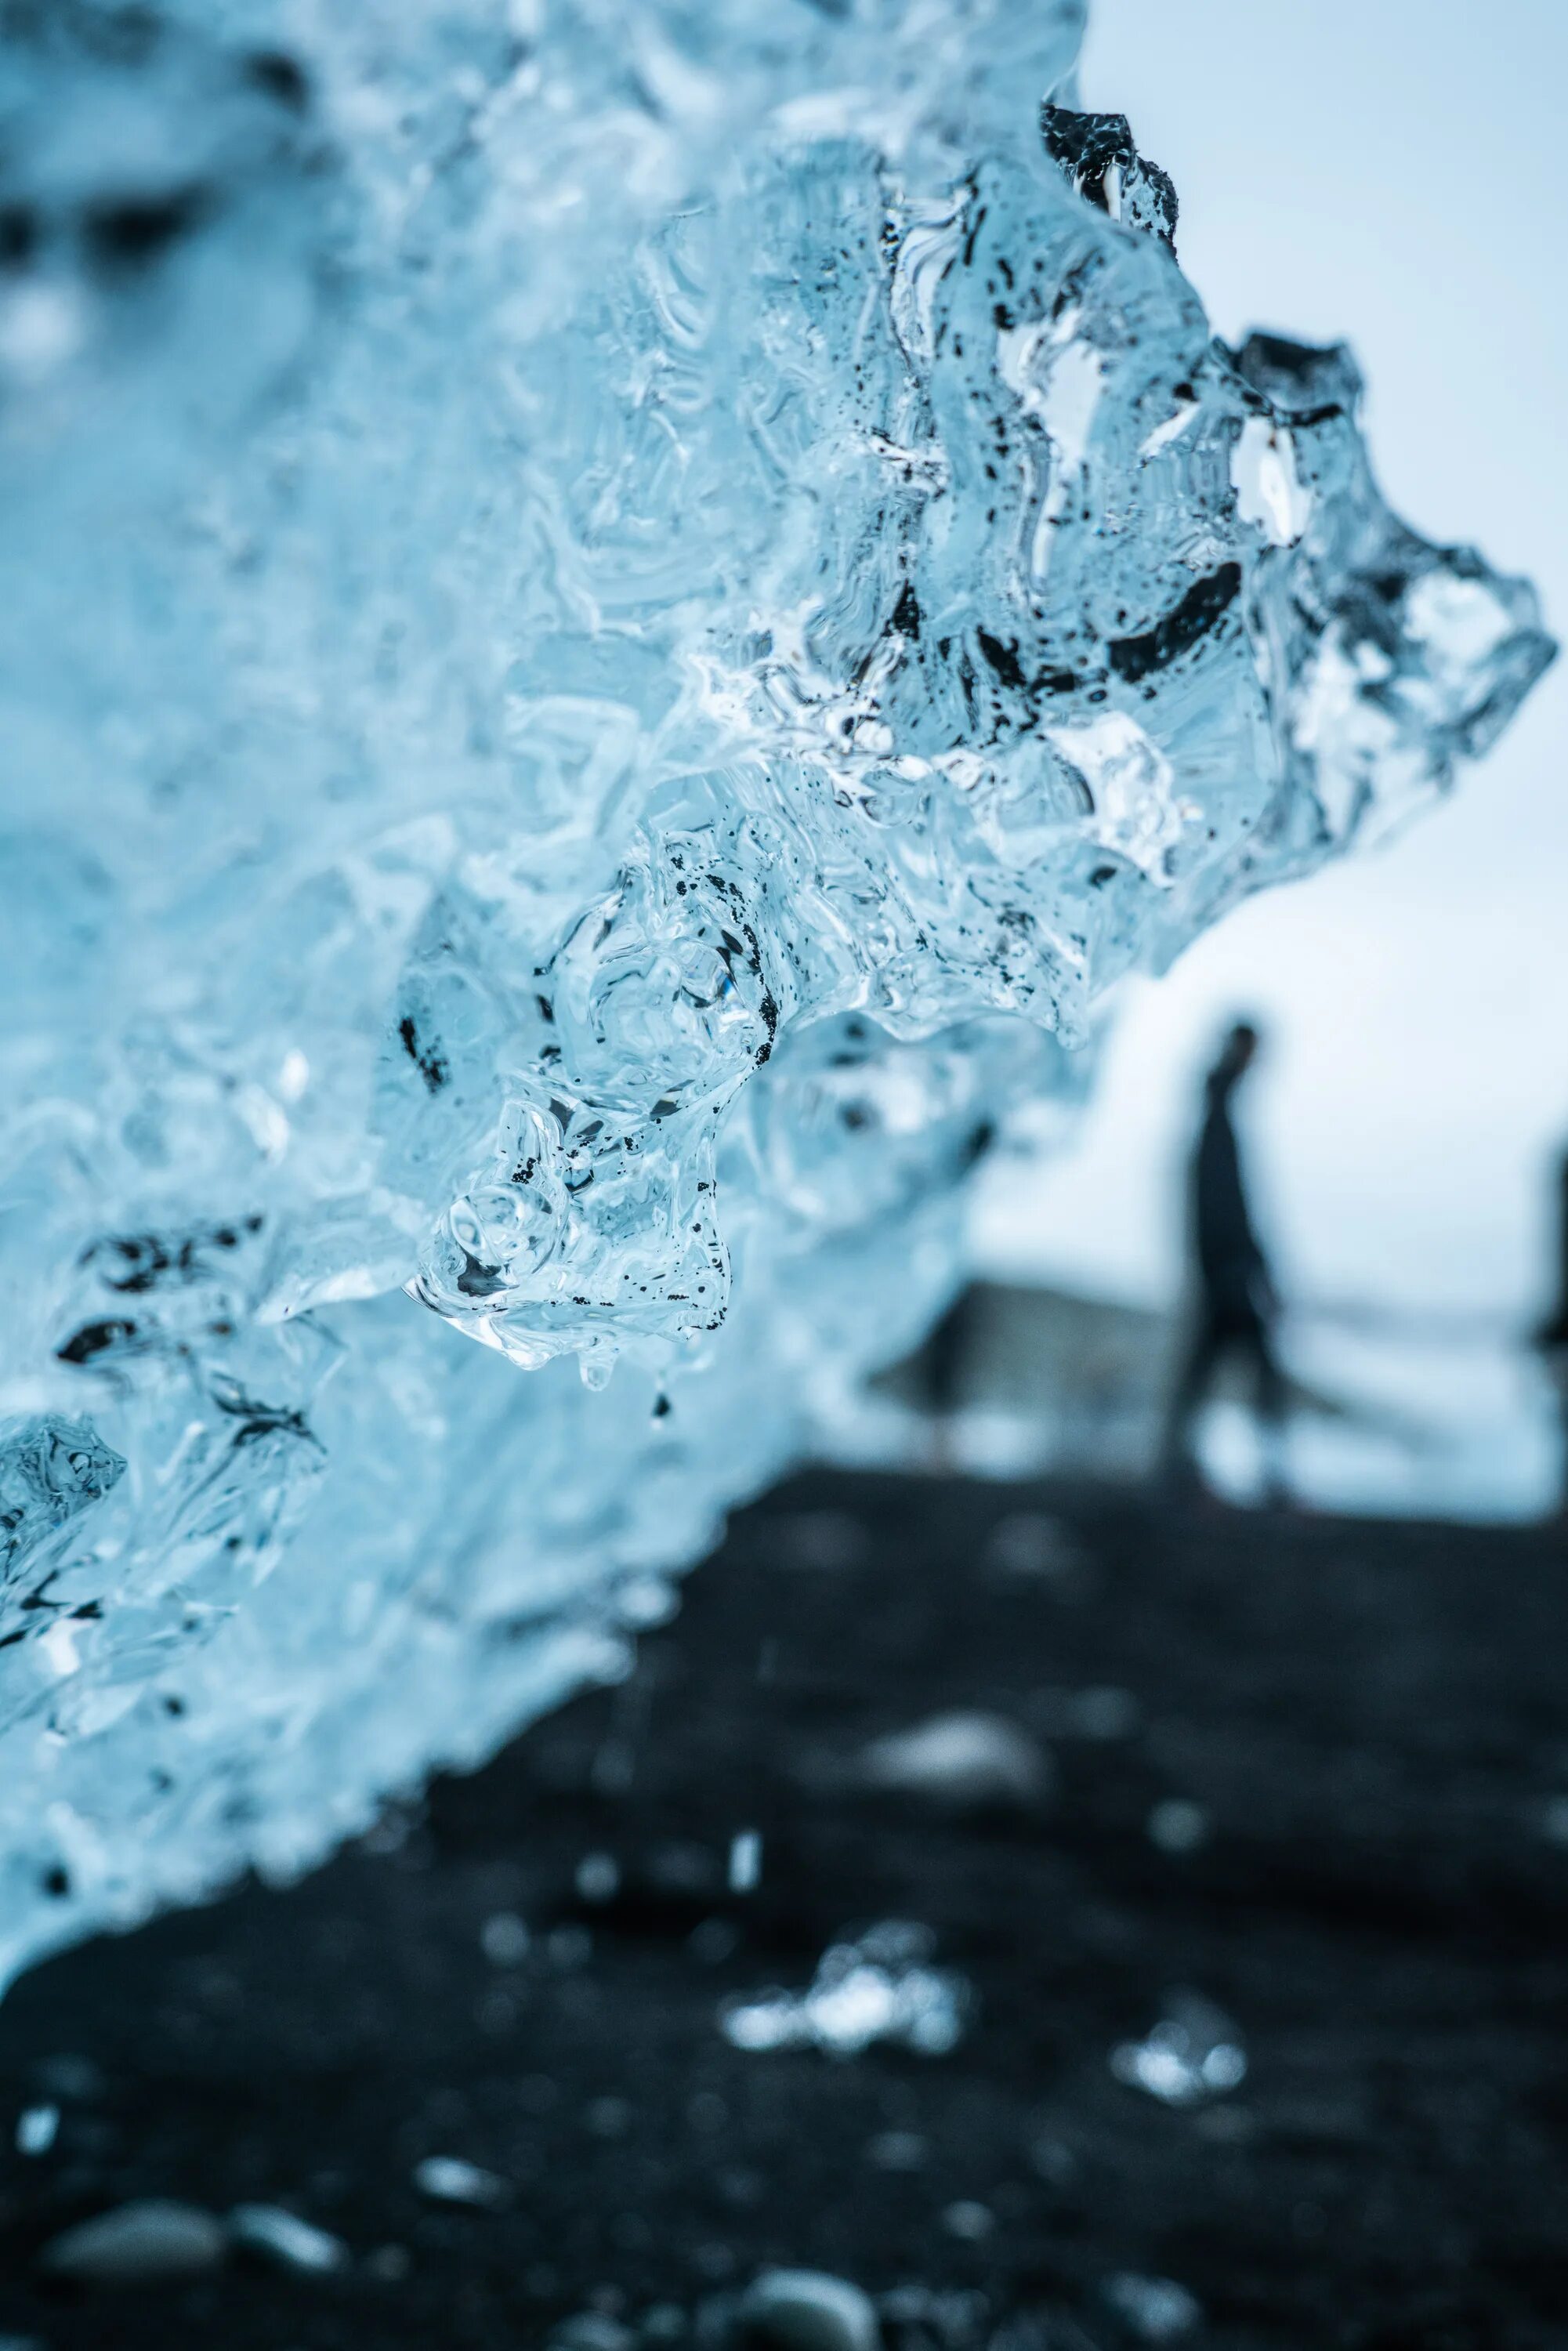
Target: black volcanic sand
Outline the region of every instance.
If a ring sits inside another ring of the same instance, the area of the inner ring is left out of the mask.
[[[1186,2343],[1298,2351],[1523,2351],[1568,2342],[1568,1805],[1565,1556],[1554,1535],[1260,1517],[1059,1490],[812,1475],[747,1511],[622,1688],[579,1698],[474,1778],[438,1786],[426,1811],[285,1894],[257,1889],[41,1968],[0,2008],[0,2330],[61,2351],[140,2346],[514,2346],[575,2339],[582,2351],[720,2339],[727,2300],[764,2263],[825,2267],[883,2294],[891,2351],[1113,2351],[1137,2339],[1106,2287],[1120,2273],[1178,2281],[1204,2311]],[[954,2054],[740,2053],[717,2030],[722,2001],[771,1984],[801,1985],[841,1929],[894,1917],[923,1922],[978,1995],[975,2024]],[[352,2265],[324,2280],[236,2261],[200,2283],[80,2293],[39,2278],[37,2248],[70,2221],[142,2195],[284,2203],[344,2240]],[[866,1739],[952,1707],[989,1708],[1043,1736],[1059,1767],[1050,1804],[956,1817],[858,1789],[851,1765]],[[1228,2011],[1246,2041],[1249,2075],[1233,2094],[1181,2112],[1113,2077],[1109,2053],[1148,2031],[1183,1986]],[[463,2157],[513,2183],[502,2210],[433,2204],[411,2175],[432,2154]],[[1150,1838],[1151,1810],[1176,1798],[1205,1807],[1213,1834],[1185,1855]],[[10,2152],[11,2116],[46,2094],[63,2110],[47,2155]],[[533,1939],[522,1959],[486,1957],[481,1929],[506,1912],[525,1917]],[[760,1888],[727,1892],[731,1837],[761,1831]]]

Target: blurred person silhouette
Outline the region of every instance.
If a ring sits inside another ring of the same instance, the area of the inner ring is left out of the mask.
[[[1226,1362],[1238,1359],[1249,1373],[1264,1459],[1266,1498],[1276,1502],[1287,1497],[1282,1459],[1287,1387],[1272,1343],[1281,1301],[1253,1224],[1233,1115],[1236,1091],[1259,1056],[1261,1037],[1251,1021],[1234,1023],[1206,1080],[1204,1110],[1189,1174],[1189,1238],[1196,1296],[1184,1353],[1171,1394],[1161,1458],[1162,1473],[1172,1481],[1192,1481],[1197,1474],[1192,1442],[1194,1421]]]
[[[1568,1517],[1568,1157],[1567,1154],[1559,1161],[1556,1176],[1557,1231],[1557,1301],[1547,1319],[1531,1332],[1531,1340],[1542,1359],[1555,1395],[1562,1435],[1562,1470],[1557,1510],[1560,1517]]]

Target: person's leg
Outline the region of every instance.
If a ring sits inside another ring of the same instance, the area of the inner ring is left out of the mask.
[[[1193,1423],[1211,1384],[1223,1343],[1212,1315],[1202,1314],[1188,1334],[1176,1375],[1170,1390],[1158,1461],[1159,1476],[1168,1482],[1194,1475],[1197,1468],[1192,1443]]]
[[[1290,1499],[1291,1490],[1286,1472],[1288,1392],[1285,1378],[1274,1349],[1271,1331],[1260,1320],[1250,1343],[1255,1364],[1255,1405],[1263,1460],[1263,1480],[1266,1499],[1274,1504]]]

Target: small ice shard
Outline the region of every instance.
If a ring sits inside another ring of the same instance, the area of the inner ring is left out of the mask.
[[[1151,1810],[1145,1828],[1151,1842],[1161,1851],[1173,1855],[1186,1855],[1198,1851],[1212,1835],[1212,1817],[1204,1806],[1186,1799],[1172,1797],[1161,1800]]]
[[[756,1890],[760,1882],[762,1861],[762,1837],[757,1830],[738,1832],[731,1840],[727,1868],[727,1885],[732,1893],[748,1893]]]
[[[1106,2279],[1101,2291],[1107,2304],[1140,2341],[1157,2344],[1172,2342],[1192,2332],[1202,2319],[1201,2306],[1188,2291],[1175,2281],[1123,2272]]]
[[[1248,2063],[1239,2032],[1219,2010],[1197,1995],[1182,1994],[1172,1999],[1169,2013],[1158,2021],[1143,2041],[1119,2043],[1111,2054],[1110,2066],[1114,2078],[1175,2107],[1196,2106],[1237,2089],[1247,2075]]]
[[[881,2331],[875,2309],[868,2295],[853,2283],[827,2273],[778,2269],[762,2272],[740,2300],[737,2312],[737,2329],[741,2340],[769,2347],[769,2351],[879,2351]]]
[[[18,2117],[15,2136],[15,2143],[18,2152],[28,2157],[41,2157],[53,2147],[57,2134],[60,2116],[59,2107],[53,2104],[40,2104],[24,2109]]]
[[[511,2201],[511,2184],[498,2175],[462,2158],[437,2154],[424,2158],[415,2165],[413,2179],[420,2192],[432,2200],[496,2210]]]
[[[777,1989],[725,2003],[719,2021],[725,2035],[736,2048],[756,2052],[813,2047],[839,2056],[853,2056],[878,2041],[900,2043],[923,2055],[944,2055],[958,2045],[972,2005],[972,1993],[960,1975],[930,1965],[932,1939],[928,1929],[892,1920],[873,1928],[855,1940],[829,1947],[808,1990],[799,1994]]]
[[[122,2285],[194,2277],[215,2270],[225,2260],[228,2240],[223,2224],[207,2210],[172,2199],[136,2200],[71,2227],[48,2241],[38,2255],[39,2266],[52,2275],[90,2284]]]
[[[1047,1752],[1023,1728],[1001,1716],[977,1710],[943,1713],[906,1730],[879,1738],[865,1750],[860,1769],[867,1785],[958,1808],[1037,1804],[1050,1793],[1054,1775]]]
[[[584,1856],[578,1865],[574,1874],[575,1888],[582,1901],[597,1907],[604,1905],[614,1899],[621,1884],[621,1867],[611,1855],[595,1851]]]
[[[527,1957],[532,1940],[524,1919],[513,1912],[497,1912],[486,1919],[481,1929],[480,1941],[485,1957],[496,1967],[515,1968]]]
[[[283,2268],[310,2274],[329,2275],[346,2267],[349,2260],[348,2249],[338,2237],[308,2222],[283,2207],[263,2203],[245,2203],[235,2208],[227,2219],[232,2241]]]

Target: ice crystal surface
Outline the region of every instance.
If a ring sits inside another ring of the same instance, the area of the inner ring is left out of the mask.
[[[14,0],[0,27],[0,1979],[54,1941],[211,1888],[243,1865],[296,1871],[437,1763],[468,1764],[581,1676],[615,1673],[666,1575],[790,1455],[799,1416],[909,1343],[951,1287],[966,1177],[1016,1111],[1063,1090],[1090,1005],[1129,965],[1162,961],[1231,901],[1403,815],[1496,734],[1548,654],[1529,590],[1391,517],[1366,468],[1350,358],[1265,336],[1221,349],[1175,260],[1176,195],[1115,118],[1071,110],[1079,0]]]

